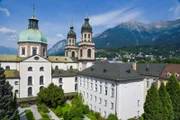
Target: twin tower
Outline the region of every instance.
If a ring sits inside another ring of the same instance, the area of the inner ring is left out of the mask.
[[[74,57],[78,58],[79,63],[81,61],[83,62],[88,61],[86,62],[90,61],[94,61],[95,59],[95,45],[92,41],[92,28],[90,24],[89,23],[89,19],[87,15],[86,16],[85,21],[81,29],[81,40],[78,44],[78,46],[76,46],[76,33],[74,32],[74,28],[71,24],[70,30],[67,35],[67,44],[65,48],[65,56],[68,57]]]

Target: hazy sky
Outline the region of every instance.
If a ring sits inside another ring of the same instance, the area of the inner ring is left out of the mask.
[[[77,41],[81,40],[80,39],[80,31],[83,24],[86,13],[86,8],[88,8],[88,15],[90,19],[90,23],[93,28],[93,35],[100,33],[108,28],[113,27],[123,22],[126,22],[130,20],[135,20],[146,23],[150,23],[155,21],[164,20],[174,20],[180,17],[180,0],[0,0],[0,46],[3,46],[17,48],[17,43],[19,35],[23,30],[27,29],[28,25],[28,19],[32,17],[32,9],[33,3],[35,6],[35,15],[39,22],[39,29],[45,34],[48,39],[49,48],[58,41],[62,39],[66,38],[71,23],[73,23],[77,37]]]

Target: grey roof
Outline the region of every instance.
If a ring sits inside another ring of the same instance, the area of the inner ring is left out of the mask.
[[[75,76],[77,75],[78,71],[77,69],[61,70],[63,69],[54,69],[52,75],[54,77],[62,77]]]
[[[168,64],[137,64],[137,69],[136,67],[137,72],[141,75],[148,76],[152,76],[159,77],[167,65]]]
[[[132,80],[143,79],[144,77],[138,74],[137,71],[136,71],[132,69],[132,65],[131,64],[121,63],[96,63],[96,64],[78,73],[79,75],[83,75],[95,77],[101,78],[114,80],[117,81]]]

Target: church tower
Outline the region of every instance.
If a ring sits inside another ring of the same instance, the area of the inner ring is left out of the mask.
[[[85,21],[81,29],[81,40],[78,45],[78,56],[79,66],[79,70],[81,70],[85,69],[93,64],[95,59],[95,45],[92,41],[92,28],[90,24],[89,25],[89,20],[87,10],[86,13]]]
[[[76,33],[74,32],[74,28],[72,24],[70,27],[70,30],[67,35],[67,44],[65,48],[65,56],[68,57],[78,57],[78,49],[76,45]]]
[[[25,30],[21,32],[20,37],[19,35],[18,46],[18,56],[22,58],[24,58],[35,55],[38,55],[45,58],[47,57],[47,40],[45,36],[39,29],[38,22],[39,22],[36,18],[34,14],[34,11],[35,9],[33,5],[33,14],[31,18],[30,17],[29,22],[28,29]]]

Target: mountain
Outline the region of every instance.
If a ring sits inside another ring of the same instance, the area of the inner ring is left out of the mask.
[[[154,22],[150,24],[145,24],[140,22],[134,21],[130,21],[122,23],[112,28],[110,28],[106,30],[99,35],[95,37],[93,37],[93,42],[95,42],[95,47],[98,48],[118,48],[124,46],[128,46],[147,45],[154,45],[163,44],[176,43],[180,43],[180,19],[176,19],[178,20],[170,21],[160,21]]]
[[[48,50],[48,55],[63,55],[64,54],[64,50],[66,43],[66,39],[64,39],[57,42],[57,43],[52,46],[53,47]]]
[[[17,49],[13,48],[6,47],[2,46],[0,46],[0,54],[16,54],[17,56]]]

